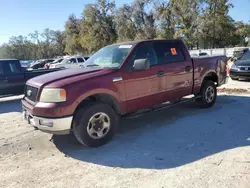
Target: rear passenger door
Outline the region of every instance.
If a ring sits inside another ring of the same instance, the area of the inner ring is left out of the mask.
[[[190,94],[192,93],[193,81],[193,67],[191,59],[185,59],[185,53],[183,48],[184,46],[182,42],[176,41],[158,41],[153,44],[155,51],[157,55],[158,65],[162,65],[161,68],[162,74],[164,74],[164,79],[165,79],[163,88],[164,96],[164,100],[167,101],[174,100]]]

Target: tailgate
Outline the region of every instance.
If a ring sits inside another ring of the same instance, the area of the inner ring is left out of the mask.
[[[228,62],[226,58],[219,58],[218,61],[217,69],[218,79],[218,86],[220,86],[227,83],[228,82],[229,74],[229,69]]]

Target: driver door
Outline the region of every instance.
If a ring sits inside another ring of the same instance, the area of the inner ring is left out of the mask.
[[[127,63],[126,72],[123,77],[124,79],[127,103],[127,107],[129,112],[134,112],[141,109],[149,108],[157,104],[161,104],[162,100],[162,81],[164,81],[164,77],[161,76],[161,66],[157,66],[157,59],[151,43],[147,42],[148,43],[141,43],[137,45],[135,50],[130,58]],[[146,57],[149,61],[151,66],[149,69],[145,70],[138,71],[134,70],[133,65],[135,60],[140,59],[146,59]]]

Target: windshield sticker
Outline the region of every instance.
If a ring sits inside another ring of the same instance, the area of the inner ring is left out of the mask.
[[[133,46],[131,45],[120,45],[119,48],[127,48],[129,49]]]
[[[171,51],[172,55],[177,55],[177,53],[176,48],[171,48]]]

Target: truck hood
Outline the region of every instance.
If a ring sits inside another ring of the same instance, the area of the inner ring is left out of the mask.
[[[67,69],[50,73],[35,77],[27,81],[27,84],[36,87],[41,87],[49,84],[52,83],[65,80],[67,79],[67,80],[73,77],[76,77],[85,76],[85,79],[98,75],[102,75],[102,74],[107,72],[107,70],[99,68],[93,67],[89,68],[85,68]]]
[[[235,65],[240,66],[250,66],[250,59],[248,60],[239,60],[235,61]]]

